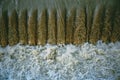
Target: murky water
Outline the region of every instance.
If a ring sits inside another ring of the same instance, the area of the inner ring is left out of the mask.
[[[105,44],[100,41],[95,45],[91,45],[93,44],[86,43],[81,46],[69,45],[50,45],[48,44],[44,46],[31,46],[27,45],[25,46],[18,44],[12,47],[8,46],[4,48],[0,47],[0,80],[119,80],[120,78],[120,42]]]

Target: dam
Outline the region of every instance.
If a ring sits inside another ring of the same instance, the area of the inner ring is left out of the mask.
[[[120,80],[120,11],[119,0],[61,0],[0,0],[0,80]]]
[[[48,43],[51,44],[80,44],[85,42],[89,42],[94,44],[99,40],[101,40],[106,43],[118,41],[120,40],[120,32],[119,34],[120,28],[120,10],[119,5],[117,0],[115,1],[111,0],[108,2],[107,0],[103,1],[97,0],[99,1],[90,0],[92,1],[84,0],[79,0],[81,1],[76,0],[74,1],[70,0],[66,1],[62,0],[61,1],[57,0],[47,0],[43,1],[39,0],[33,1],[34,0],[28,1],[30,0],[23,1],[25,0],[18,1],[20,0],[14,0],[10,2],[6,0],[7,1],[1,1],[0,24],[0,36],[1,40],[0,42],[1,46],[12,45],[14,45],[18,43],[24,44],[37,45],[44,45]]]

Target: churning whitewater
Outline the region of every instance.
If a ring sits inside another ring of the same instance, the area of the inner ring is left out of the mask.
[[[14,46],[8,46],[4,48],[0,47],[0,80],[119,80],[120,78],[120,42],[106,44],[100,41],[97,41],[99,42],[95,45],[89,43],[85,43],[82,45],[76,46],[71,44],[67,45],[50,45],[48,44],[44,46],[30,46],[28,45],[24,46],[20,44],[18,44]]]

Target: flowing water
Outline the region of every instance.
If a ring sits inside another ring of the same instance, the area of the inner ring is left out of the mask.
[[[50,45],[48,44],[44,46],[30,46],[28,45],[24,46],[20,44],[18,44],[14,46],[8,46],[4,48],[0,47],[0,80],[120,80],[120,42],[106,44],[101,42],[102,41],[97,41],[99,42],[95,45],[89,44],[90,43],[85,43],[81,45],[77,46],[71,44],[67,45]]]
[[[71,44],[67,45],[53,45],[47,44],[44,46],[34,46],[24,45],[18,44],[13,46],[9,46],[9,45],[5,47],[4,48],[0,46],[0,80],[120,80],[120,42],[106,44],[101,41],[98,41],[96,45],[91,44],[89,43],[85,43],[81,45],[77,46]],[[40,10],[38,11],[38,15],[42,9],[46,8],[49,10],[52,8],[60,9],[58,8],[66,7],[68,11],[69,10],[73,7],[77,7],[84,6],[83,3],[91,4],[91,7],[94,7],[96,3],[95,2],[94,0],[90,0],[93,1],[90,3],[86,1],[88,0],[0,0],[0,15],[2,15],[2,11],[6,10],[8,11],[8,15],[15,9],[19,15],[22,10],[27,9],[28,11],[28,16],[30,16],[32,11],[32,10],[36,9]],[[111,4],[114,0],[100,0],[102,1],[99,1],[103,3],[107,1],[107,3]],[[89,11],[89,6],[88,9]]]

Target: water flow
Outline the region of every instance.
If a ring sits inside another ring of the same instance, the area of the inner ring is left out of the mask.
[[[119,80],[120,78],[120,42],[106,44],[101,42],[102,41],[97,41],[99,42],[95,45],[91,45],[93,44],[86,43],[80,46],[70,45],[50,45],[48,44],[44,46],[31,46],[27,45],[25,46],[18,44],[14,46],[8,46],[4,48],[0,47],[0,80]]]

